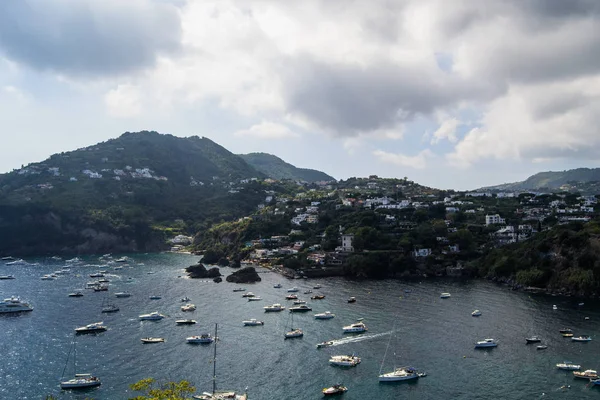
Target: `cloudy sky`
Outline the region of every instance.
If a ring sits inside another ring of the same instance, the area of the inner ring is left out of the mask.
[[[129,131],[154,130],[179,136],[204,135],[236,153],[267,151],[297,166],[320,169],[339,179],[372,174],[388,177],[407,177],[432,187],[465,189],[520,180],[538,171],[600,166],[600,0],[381,0],[263,1],[243,0],[191,1],[181,0],[25,0],[0,2],[0,173],[59,152],[93,144]]]

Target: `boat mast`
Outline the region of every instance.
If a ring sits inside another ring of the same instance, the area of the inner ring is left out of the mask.
[[[213,388],[212,392],[214,396],[216,389],[216,367],[217,347],[217,341],[218,325],[216,322],[215,327],[214,347],[213,366]]]

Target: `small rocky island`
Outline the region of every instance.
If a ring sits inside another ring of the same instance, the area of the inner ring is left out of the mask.
[[[252,283],[261,281],[261,279],[254,267],[246,267],[237,271],[226,277],[226,282],[241,283]]]
[[[219,268],[215,267],[208,269],[201,263],[190,266],[186,268],[186,273],[187,271],[189,277],[193,279],[210,278],[216,278],[221,276]]]

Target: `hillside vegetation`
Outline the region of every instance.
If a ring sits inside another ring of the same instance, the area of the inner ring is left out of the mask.
[[[594,194],[600,192],[600,168],[580,168],[570,170],[541,172],[531,176],[525,180],[520,182],[509,183],[483,188],[480,190],[508,190],[512,191],[517,190],[550,190],[554,191],[561,190],[575,190],[582,193],[590,193]]]
[[[262,173],[274,179],[289,179],[309,182],[324,181],[335,181],[335,179],[323,172],[311,169],[298,168],[273,155],[265,153],[251,153],[240,155],[246,162]]]

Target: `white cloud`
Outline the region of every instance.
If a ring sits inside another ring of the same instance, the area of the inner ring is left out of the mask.
[[[28,101],[28,97],[23,90],[11,85],[7,85],[3,87],[3,91],[14,99],[21,104],[23,104],[27,102]]]
[[[438,128],[433,134],[433,136],[431,140],[431,144],[436,144],[442,140],[446,139],[453,143],[457,141],[456,131],[461,122],[455,118],[451,118],[443,121]]]
[[[141,97],[139,89],[135,86],[130,84],[122,84],[106,93],[104,99],[108,114],[114,117],[125,118],[139,116],[142,112]]]
[[[269,140],[273,139],[274,140],[296,138],[300,135],[292,131],[287,126],[280,124],[267,121],[262,121],[260,124],[256,124],[245,130],[241,130],[234,133],[234,136],[239,137],[245,137]]]
[[[375,150],[372,154],[376,157],[382,162],[396,165],[400,166],[413,168],[418,169],[422,169],[426,168],[428,159],[432,158],[436,155],[428,149],[420,151],[416,156],[408,156],[403,154],[397,153],[392,153],[381,150]]]

